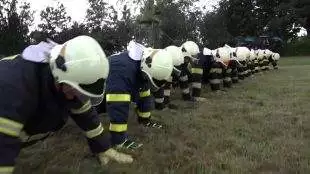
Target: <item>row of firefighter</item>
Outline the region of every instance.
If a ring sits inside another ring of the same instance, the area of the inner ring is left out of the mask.
[[[138,123],[142,126],[152,129],[161,129],[165,127],[163,123],[153,120],[151,112],[155,102],[155,109],[162,110],[166,108],[177,109],[177,106],[170,102],[171,86],[179,86],[182,92],[182,99],[186,101],[201,102],[207,100],[201,96],[201,89],[203,81],[209,83],[213,91],[219,91],[222,85],[228,88],[240,80],[255,73],[268,70],[272,66],[276,69],[280,55],[269,50],[250,50],[245,47],[233,48],[227,45],[223,47],[213,50],[205,48],[201,51],[196,43],[188,41],[179,46],[171,46],[161,49],[146,47],[134,41],[129,42],[126,51],[107,57],[104,51],[94,38],[87,36],[78,36],[62,44],[56,43],[48,39],[35,45],[30,45],[19,54],[1,59],[0,66],[0,173],[10,173],[14,172],[15,162],[22,147],[26,147],[46,138],[63,127],[70,116],[83,131],[91,152],[97,157],[102,165],[106,165],[110,161],[115,161],[119,163],[132,163],[135,159],[129,154],[123,153],[123,150],[138,150],[143,144],[132,139],[126,133],[129,127],[127,123],[130,106],[133,102]],[[103,112],[107,113],[110,119],[107,130],[98,115]],[[37,134],[43,134],[43,138],[31,139]],[[22,138],[21,134],[27,137]]]

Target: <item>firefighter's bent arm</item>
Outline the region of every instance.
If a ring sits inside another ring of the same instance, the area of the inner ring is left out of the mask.
[[[91,104],[90,100],[86,100],[82,101],[78,101],[80,102],[76,106],[71,108],[71,116],[78,126],[83,130],[88,142],[90,148],[92,152],[92,153],[97,154],[103,152],[104,152],[109,149],[110,146],[109,141],[105,133],[104,129],[96,111],[91,105]]]

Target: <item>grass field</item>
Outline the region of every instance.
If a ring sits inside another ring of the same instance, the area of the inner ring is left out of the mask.
[[[88,174],[92,173],[113,174],[204,174],[208,173],[247,174],[251,173],[258,174],[291,174],[295,173],[310,174],[310,57],[296,57],[294,58],[282,58],[279,70],[257,75],[253,78],[249,78],[236,85],[226,93],[218,94],[211,93],[208,86],[204,91],[203,96],[207,98],[207,102],[199,104],[188,103],[175,100],[181,109],[175,113],[170,111],[154,112],[154,117],[165,122],[169,127],[164,130],[150,130],[139,127],[133,115],[131,116],[129,127],[131,135],[145,144],[140,152],[131,152],[135,158],[135,162],[130,165],[121,165],[112,163],[108,166],[102,168],[90,154],[86,143],[79,129],[73,124],[69,124],[55,135],[43,142],[23,150],[18,161],[16,173],[30,173],[47,174],[72,173]],[[109,125],[104,117],[104,125]],[[179,99],[179,94],[173,97]]]

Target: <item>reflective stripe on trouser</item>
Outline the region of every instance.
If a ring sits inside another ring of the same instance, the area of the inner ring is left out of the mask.
[[[209,75],[210,79],[209,80],[212,92],[213,91],[220,90],[220,85],[222,81],[223,76],[222,73],[223,75],[223,70],[220,65],[219,63],[215,63],[211,66],[210,73],[210,77]]]
[[[202,84],[198,82],[193,82],[192,85],[192,96],[195,97],[200,97],[201,93]]]
[[[274,69],[278,69],[277,61],[273,61],[272,64],[272,65]]]
[[[14,170],[14,167],[12,166],[0,166],[0,174],[12,174]]]
[[[237,68],[233,68],[235,69],[232,69],[231,78],[232,76],[232,82],[234,83],[238,83],[239,79],[238,78],[238,72]]]
[[[10,119],[2,117],[0,117],[0,133],[2,133],[9,136],[15,137],[19,137],[21,131],[23,127],[23,124],[20,123]]]
[[[191,80],[192,84],[191,82],[192,88],[192,96],[195,97],[200,97],[201,93],[201,86],[203,85],[201,85],[203,74],[203,69],[198,65],[194,65],[197,67],[193,68],[192,69],[192,74],[191,78],[192,78]]]
[[[111,143],[114,145],[120,144],[124,142],[125,141],[127,137],[126,133],[127,129],[127,124],[129,111],[129,107],[131,99],[131,95],[129,94],[112,94],[108,93],[106,96],[107,106],[107,111],[109,115],[110,119],[110,126],[109,128],[111,136]]]
[[[241,80],[243,80],[245,75],[244,68],[245,67],[239,67],[238,70],[238,78]]]
[[[227,88],[230,88],[232,85],[232,78],[231,80],[232,73],[232,69],[228,67],[228,68],[224,70],[223,75],[224,79],[223,77],[223,86]]]
[[[155,99],[154,98],[155,102],[155,108],[156,110],[160,110],[164,109],[165,105],[164,104],[164,90],[162,87],[161,89],[157,90],[159,91],[153,92],[153,95]]]
[[[189,100],[190,98],[189,84],[187,72],[183,71],[181,72],[180,81],[180,87],[182,91],[182,96],[183,100]]]
[[[232,78],[230,77],[225,77],[223,81],[223,86],[227,88],[231,88],[232,86]]]
[[[167,82],[165,86],[164,87],[164,104],[166,105],[170,103],[170,99],[171,93],[172,82],[168,83]]]

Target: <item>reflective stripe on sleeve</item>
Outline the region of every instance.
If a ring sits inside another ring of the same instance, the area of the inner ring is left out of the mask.
[[[129,102],[131,101],[131,97],[130,94],[107,94],[106,97],[106,101],[109,102]]]
[[[0,61],[3,60],[12,60],[16,58],[19,54],[18,54],[16,55],[15,55],[7,57],[2,58]]]
[[[23,124],[17,122],[3,117],[0,117],[0,132],[7,135],[15,137],[18,137],[23,127]]]
[[[12,166],[0,166],[0,174],[9,174],[13,173],[14,167]]]
[[[100,135],[104,130],[104,129],[101,123],[100,123],[98,127],[92,130],[87,131],[85,132],[86,136],[86,137],[91,139]]]
[[[81,108],[77,109],[71,109],[71,113],[74,114],[81,114],[87,112],[90,108],[91,110],[92,104],[91,106],[91,102],[89,99]]]
[[[210,71],[210,73],[222,73],[222,69],[220,68],[211,68]]]
[[[139,93],[139,96],[142,97],[147,97],[151,95],[151,94],[150,90],[146,90],[148,91],[143,91]]]
[[[203,69],[201,68],[192,68],[191,71],[193,74],[201,74],[202,76],[203,73]]]

